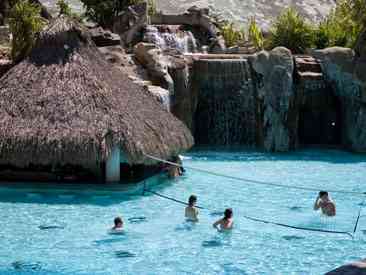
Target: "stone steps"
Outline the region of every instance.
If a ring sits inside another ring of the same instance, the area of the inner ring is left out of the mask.
[[[321,66],[318,60],[317,60],[311,56],[295,56],[294,58],[296,70],[296,74],[299,80],[302,81],[309,82],[307,81],[316,82],[323,81],[323,75]]]
[[[303,73],[305,72],[322,73],[321,65],[320,65],[319,61],[314,58],[310,56],[295,56],[295,62],[297,71]]]

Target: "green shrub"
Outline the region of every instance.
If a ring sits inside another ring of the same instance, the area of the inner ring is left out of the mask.
[[[21,60],[28,55],[34,45],[36,40],[36,36],[43,28],[45,24],[45,20],[40,16],[41,8],[39,5],[33,4],[26,0],[20,0],[15,3],[10,12],[9,22],[10,30],[13,36],[12,43],[12,49],[11,53],[12,59],[16,62]]]
[[[364,0],[354,0],[353,6],[351,7],[352,11],[353,18],[355,18],[357,23],[360,24],[360,28],[365,29],[366,27],[366,4]]]
[[[110,28],[113,24],[114,18],[122,11],[127,10],[128,6],[144,2],[144,0],[87,0],[81,0],[86,10],[86,16],[91,20],[99,24],[103,27]]]
[[[225,22],[225,23],[219,26],[220,30],[221,33],[226,43],[227,48],[228,47],[230,47],[243,43],[245,40],[245,31],[243,30],[239,30],[235,28],[234,23]]]
[[[271,48],[279,46],[283,46],[291,50],[294,54],[303,53],[308,48],[312,47],[313,43],[314,34],[312,26],[306,22],[304,18],[298,12],[292,8],[288,8],[282,13],[278,16],[270,32],[269,43]]]
[[[58,0],[57,5],[59,9],[59,14],[61,15],[65,15],[71,17],[72,15],[72,11],[70,7],[66,1],[64,0]]]
[[[59,9],[59,15],[64,15],[69,17],[79,22],[82,22],[83,20],[82,16],[73,12],[71,8],[65,0],[58,0],[57,5]]]
[[[351,47],[355,45],[358,35],[366,27],[366,2],[362,6],[360,0],[339,0],[337,4],[336,8],[330,13],[324,21],[320,23],[318,27],[315,31],[315,47],[322,48],[334,46]]]
[[[261,30],[259,26],[257,25],[255,17],[252,17],[250,20],[248,31],[248,37],[249,41],[253,43],[254,47],[259,50],[262,50],[264,46],[264,38]]]

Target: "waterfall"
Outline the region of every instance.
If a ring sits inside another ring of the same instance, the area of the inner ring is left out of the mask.
[[[194,62],[193,72],[194,76],[193,83],[194,88],[197,94],[198,102],[195,117],[195,126],[194,135],[197,144],[212,145],[255,145],[257,135],[256,96],[255,87],[251,75],[250,65],[246,59],[224,59],[206,60],[202,59]]]
[[[158,46],[163,50],[171,49],[175,49],[183,53],[192,53],[197,52],[197,42],[193,34],[189,31],[183,31],[176,27],[172,26],[156,26],[148,25],[145,31],[143,40],[146,42],[152,43]]]
[[[192,130],[193,128],[193,122],[196,103],[196,98],[194,94],[191,86],[190,75],[190,71],[189,67],[186,63],[184,67],[177,67],[169,69],[169,74],[171,75],[174,82],[174,96],[172,96],[172,113],[178,118],[185,123],[188,128]]]

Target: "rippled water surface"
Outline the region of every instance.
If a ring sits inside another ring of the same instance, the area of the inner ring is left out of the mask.
[[[337,205],[337,218],[327,219],[312,210],[316,192],[258,185],[208,175],[188,168],[185,177],[170,182],[162,179],[149,181],[149,188],[164,195],[185,201],[192,192],[198,196],[199,204],[211,210],[201,210],[199,223],[195,225],[185,223],[183,218],[184,206],[149,194],[142,196],[141,188],[130,189],[129,195],[121,191],[110,191],[90,186],[70,190],[57,188],[53,185],[47,190],[39,188],[0,187],[0,219],[2,223],[0,230],[0,274],[173,274],[321,274],[342,264],[364,257],[366,253],[366,216],[361,218],[354,240],[345,235],[307,232],[244,220],[243,215],[304,227],[352,232],[363,197],[336,193],[331,194]],[[364,192],[366,176],[366,157],[337,151],[308,150],[291,154],[269,155],[253,152],[226,152],[202,151],[189,154],[184,161],[185,165],[245,178],[294,186],[298,185],[323,189],[340,189]],[[226,207],[233,207],[235,217],[235,227],[231,234],[218,233],[212,228],[212,224]],[[123,215],[127,232],[123,235],[109,235],[108,230],[116,215]]]

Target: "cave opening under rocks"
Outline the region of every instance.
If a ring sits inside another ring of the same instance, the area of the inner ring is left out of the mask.
[[[305,102],[300,108],[299,112],[298,135],[300,145],[326,145],[337,146],[341,144],[342,140],[342,112],[341,103],[338,97],[336,97],[328,88],[328,92],[321,94],[317,94],[307,95]]]

